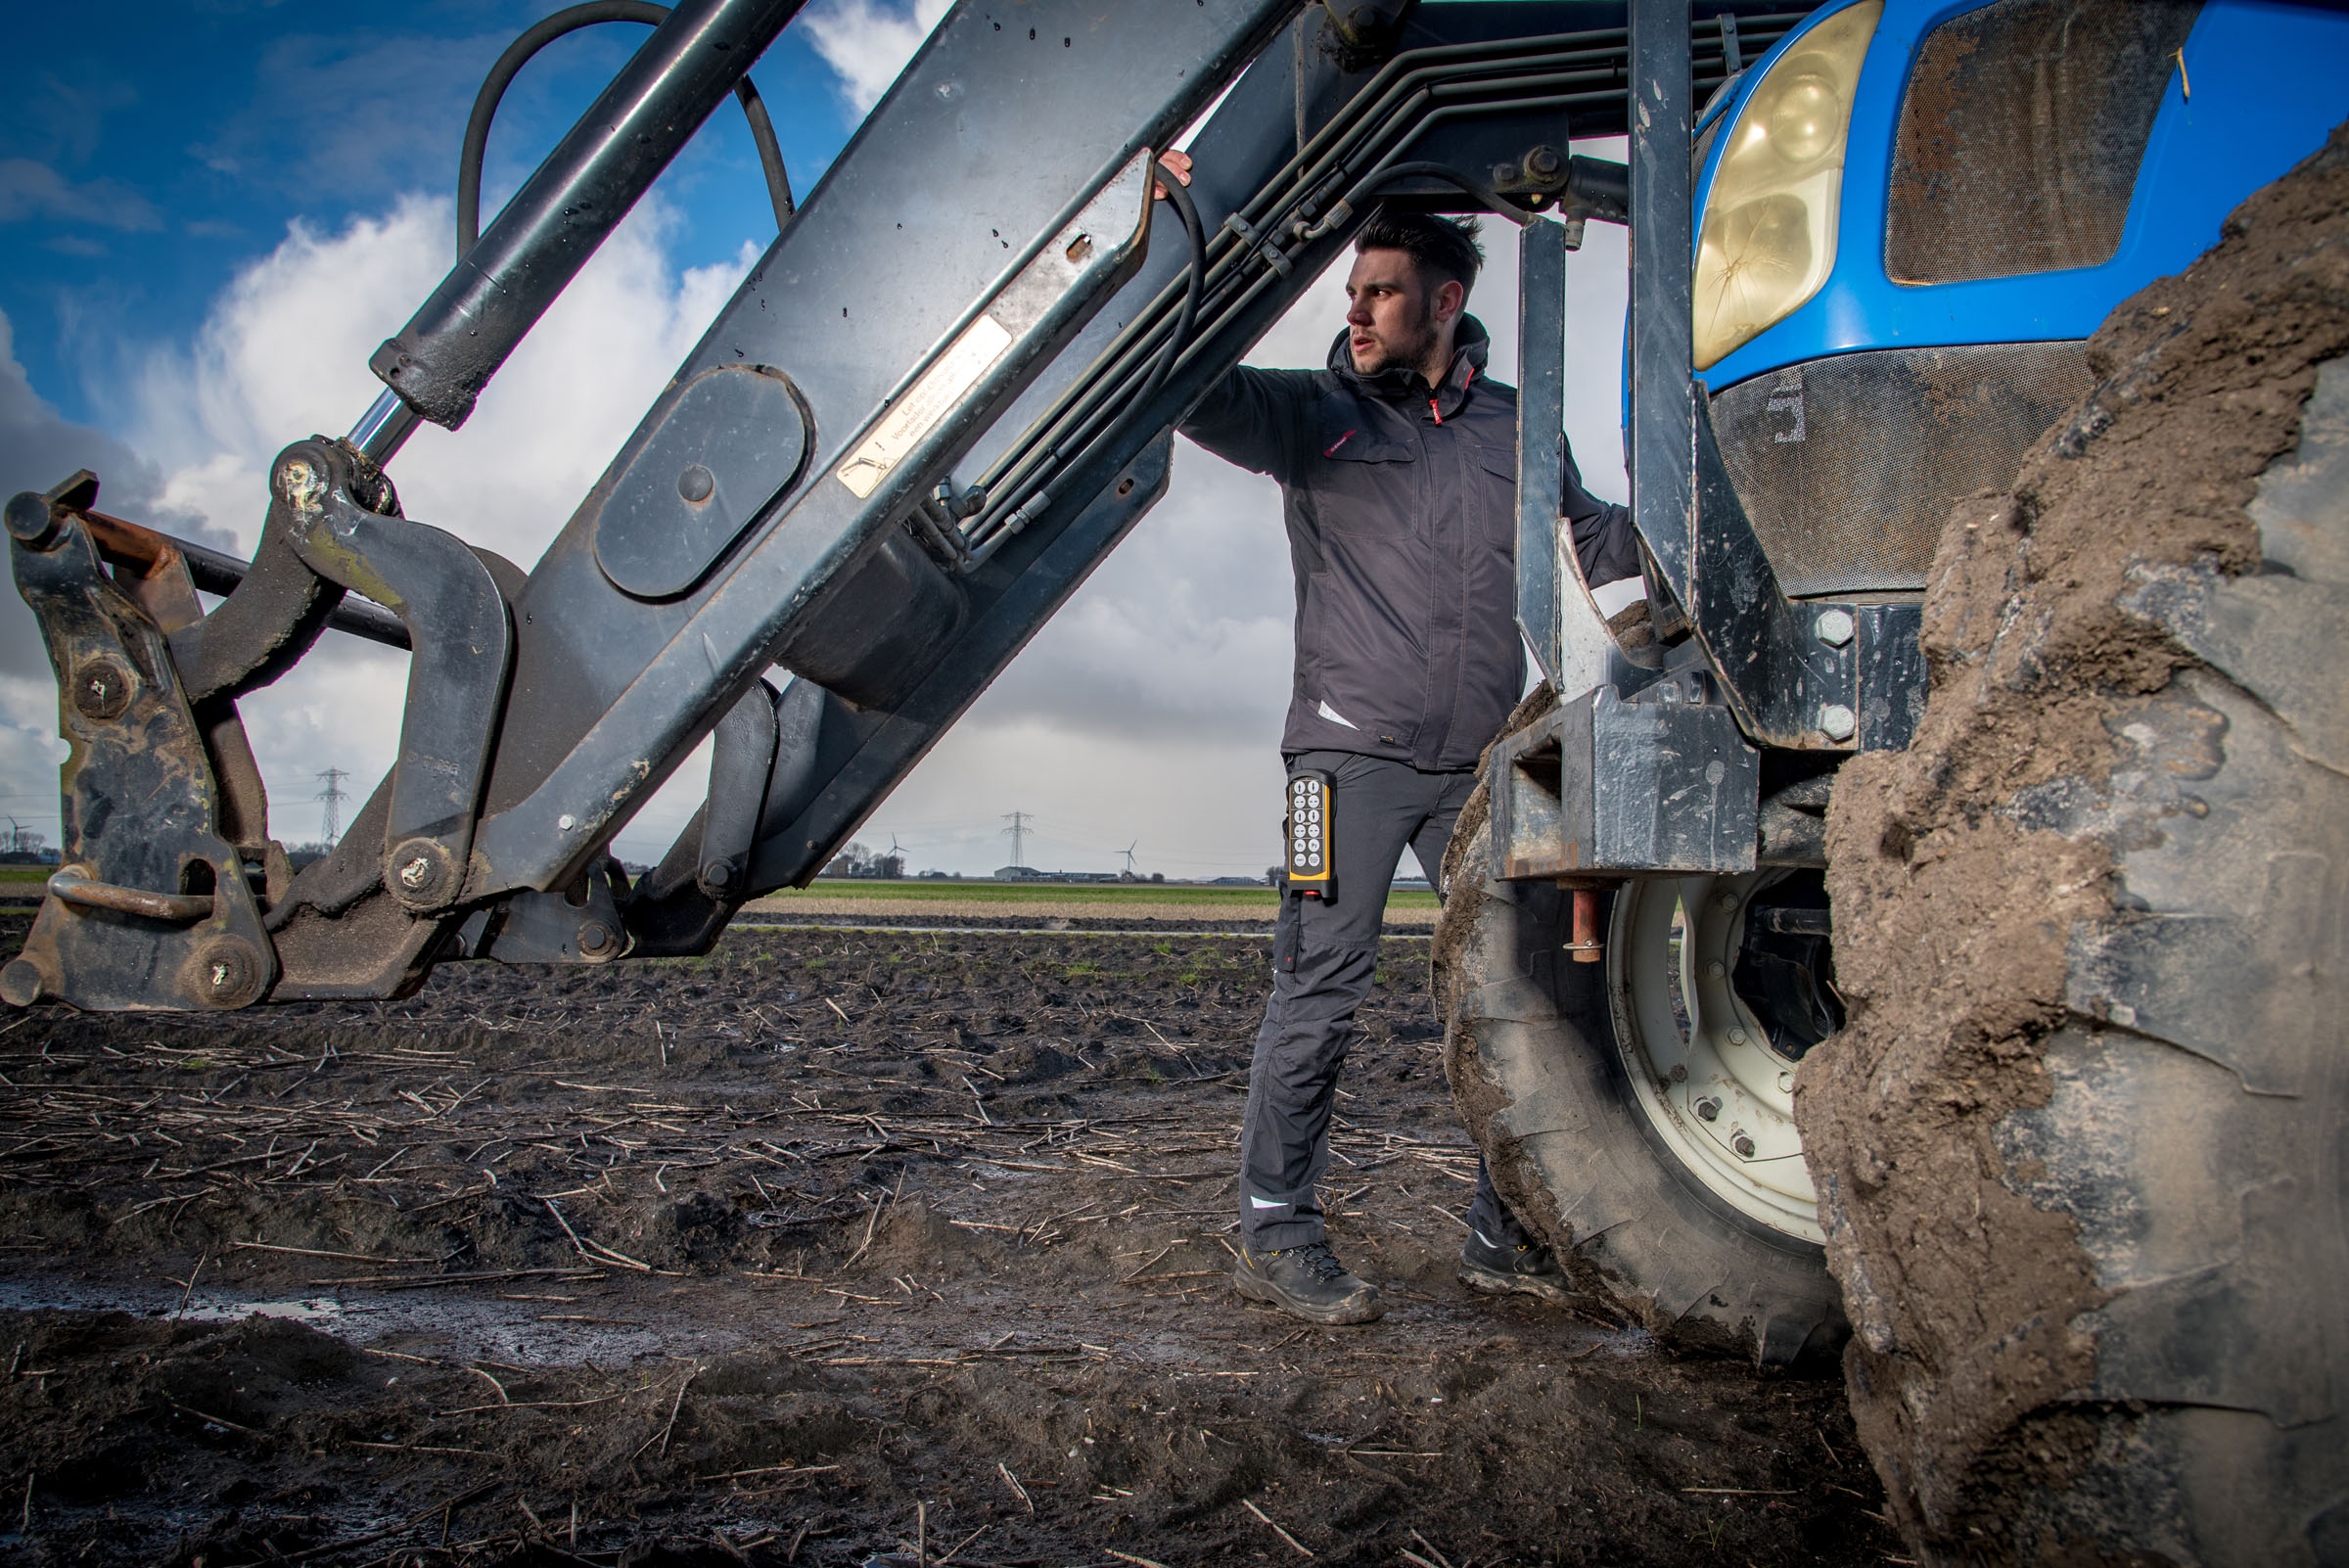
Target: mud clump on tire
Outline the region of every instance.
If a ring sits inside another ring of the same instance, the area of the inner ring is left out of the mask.
[[[1911,749],[1858,758],[1840,775],[1827,824],[1838,978],[1850,1024],[1797,1074],[1796,1114],[1821,1197],[1829,1256],[1857,1331],[1846,1356],[1852,1409],[1906,1533],[1930,1557],[2050,1559],[2102,1534],[2092,1501],[2044,1503],[2111,1463],[2112,1442],[2065,1403],[2098,1387],[2098,1342],[2082,1318],[2109,1301],[2074,1215],[2045,1201],[2050,1183],[2001,1125],[2052,1099],[2050,1038],[2105,1021],[2081,1016],[2073,953],[2080,933],[2131,917],[2118,860],[2138,845],[2142,816],[2047,826],[2049,797],[2101,798],[2119,768],[2145,766],[2142,715],[2196,663],[2158,623],[2126,605],[2165,570],[2232,579],[2260,570],[2261,532],[2247,511],[2263,469],[2292,446],[2321,363],[2349,351],[2349,136],[2338,130],[2324,150],[2235,210],[2216,247],[2181,276],[2156,281],[2118,308],[2089,345],[2096,389],[2029,455],[2011,490],[1965,499],[1950,519],[1929,576],[1923,632],[1932,695]]]

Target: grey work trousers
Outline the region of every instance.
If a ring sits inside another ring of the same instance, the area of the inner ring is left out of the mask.
[[[1403,761],[1319,750],[1290,757],[1289,771],[1315,770],[1331,774],[1332,897],[1324,899],[1284,892],[1275,932],[1273,989],[1255,1044],[1241,1136],[1240,1233],[1247,1248],[1260,1253],[1322,1241],[1325,1234],[1317,1188],[1329,1161],[1329,1126],[1341,1068],[1358,1033],[1355,1016],[1372,985],[1389,888],[1406,844],[1434,885],[1454,824],[1477,780],[1473,770],[1423,772]],[[1494,1243],[1523,1244],[1526,1233],[1495,1193],[1481,1161],[1468,1222]]]

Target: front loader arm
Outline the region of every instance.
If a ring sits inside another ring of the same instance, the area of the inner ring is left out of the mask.
[[[117,587],[84,489],[20,497],[8,509],[19,583],[41,616],[65,693],[66,865],[0,994],[100,1007],[182,1007],[402,992],[443,957],[582,962],[706,948],[744,899],[812,875],[1165,489],[1171,426],[1341,251],[1376,199],[1526,212],[1576,203],[1569,134],[1622,128],[1626,44],[1620,6],[1452,4],[1341,37],[1293,0],[1102,8],[1075,0],[1031,0],[1013,24],[967,3],[944,22],[752,273],[543,557],[527,576],[449,530],[403,518],[383,467],[420,417],[453,425],[594,238],[529,205],[635,198],[649,172],[596,161],[616,122],[598,106],[374,364],[392,391],[347,439],[296,442],[274,464],[270,516],[253,568],[212,615],[160,622]],[[288,881],[251,805],[232,801],[234,698],[283,671],[344,609],[345,593],[394,612],[415,654],[398,759],[333,853]],[[794,0],[699,0],[658,28],[626,101],[677,144],[732,84],[694,51],[723,37],[772,37]],[[711,798],[658,869],[631,888],[606,847],[650,792],[714,730]],[[1239,77],[1194,143],[1196,223],[1151,222],[1152,155]],[[131,672],[146,753],[169,759],[159,785],[123,739],[124,718],[74,707],[75,680],[101,660]],[[491,344],[453,344],[447,325],[471,310]],[[199,959],[243,943],[221,981]]]

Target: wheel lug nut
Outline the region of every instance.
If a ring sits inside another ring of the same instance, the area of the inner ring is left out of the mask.
[[[1757,1152],[1757,1147],[1751,1136],[1740,1130],[1734,1130],[1731,1137],[1731,1146],[1740,1159],[1752,1160]]]
[[[1707,1096],[1696,1101],[1694,1108],[1699,1118],[1709,1123],[1717,1120],[1721,1110],[1721,1102],[1717,1097]]]
[[[1742,1028],[1733,1027],[1727,1032],[1727,1042],[1732,1045],[1744,1045],[1747,1041],[1747,1034]]]

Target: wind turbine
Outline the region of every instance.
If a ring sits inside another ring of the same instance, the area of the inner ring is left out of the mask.
[[[1126,872],[1129,877],[1133,875],[1134,869],[1134,849],[1138,844],[1138,838],[1130,843],[1127,851],[1122,852],[1127,861]]]

